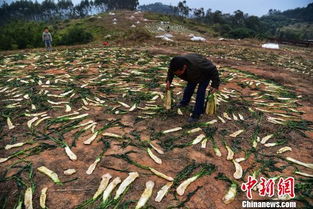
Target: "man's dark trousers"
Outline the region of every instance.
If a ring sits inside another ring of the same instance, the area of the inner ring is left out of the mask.
[[[186,88],[184,89],[184,93],[182,101],[179,103],[183,106],[184,106],[188,105],[192,96],[197,85],[198,84],[199,84],[197,92],[196,102],[194,107],[193,114],[191,114],[195,117],[199,117],[204,111],[204,106],[206,89],[209,84],[209,80],[205,81],[203,81],[199,83],[194,83],[188,82]]]

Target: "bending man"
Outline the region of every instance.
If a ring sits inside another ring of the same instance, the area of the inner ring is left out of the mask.
[[[184,80],[187,81],[187,85],[184,90],[183,98],[177,107],[184,107],[188,105],[196,87],[198,85],[197,95],[196,99],[196,103],[193,110],[191,118],[188,119],[189,122],[195,122],[199,120],[200,116],[204,112],[205,92],[211,80],[210,93],[215,93],[218,89],[220,82],[219,75],[216,66],[209,60],[202,56],[198,54],[186,54],[188,55],[178,56],[175,57],[171,60],[166,81],[166,87],[168,91],[175,75]]]

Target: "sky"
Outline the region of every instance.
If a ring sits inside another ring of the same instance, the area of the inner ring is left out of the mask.
[[[199,8],[203,7],[206,10],[210,8],[214,11],[219,10],[225,13],[232,13],[237,10],[240,10],[251,15],[261,16],[266,14],[271,9],[277,9],[283,11],[289,9],[293,9],[299,7],[304,7],[313,2],[313,0],[187,0],[187,5],[192,8]],[[176,6],[180,0],[139,0],[140,5],[153,3],[158,2],[169,5]],[[73,3],[76,4],[82,0],[72,0]],[[7,2],[10,2],[14,0],[4,0]],[[38,0],[38,2],[42,2],[42,0]],[[0,4],[3,0],[0,0]],[[53,0],[56,2],[58,0]]]

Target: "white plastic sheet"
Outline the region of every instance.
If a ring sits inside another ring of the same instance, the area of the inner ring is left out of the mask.
[[[265,43],[267,44],[263,44],[262,47],[262,48],[275,49],[279,49],[279,45],[275,43]]]
[[[156,38],[161,38],[162,40],[169,41],[174,41],[170,38],[173,38],[173,35],[171,34],[164,34],[162,35],[156,36]]]
[[[194,36],[190,39],[193,41],[204,41],[202,42],[206,41],[206,39],[202,37],[198,36]]]

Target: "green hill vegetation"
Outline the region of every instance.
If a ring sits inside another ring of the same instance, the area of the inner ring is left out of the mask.
[[[220,11],[213,11],[210,9],[206,11],[202,8],[188,8],[186,1],[179,2],[178,6],[170,6],[159,3],[138,6],[138,0],[124,1],[100,0],[91,1],[84,0],[79,4],[74,6],[71,0],[62,0],[55,3],[51,0],[46,0],[41,3],[24,0],[20,0],[9,4],[4,3],[0,9],[0,50],[9,50],[42,47],[41,33],[44,27],[48,26],[53,38],[53,46],[66,45],[84,44],[92,42],[107,41],[113,42],[147,41],[156,35],[148,29],[147,25],[159,22],[167,22],[178,27],[182,27],[189,30],[184,33],[197,33],[206,36],[217,36],[236,39],[251,38],[263,39],[274,38],[296,41],[313,40],[312,24],[313,20],[313,3],[309,4],[307,7],[284,11],[270,10],[268,14],[262,17],[250,16],[238,10],[231,14],[224,14]],[[129,10],[135,10],[137,9],[141,10],[140,18],[131,18],[132,14]],[[116,16],[109,15],[114,11]],[[115,20],[117,24],[113,24]]]

